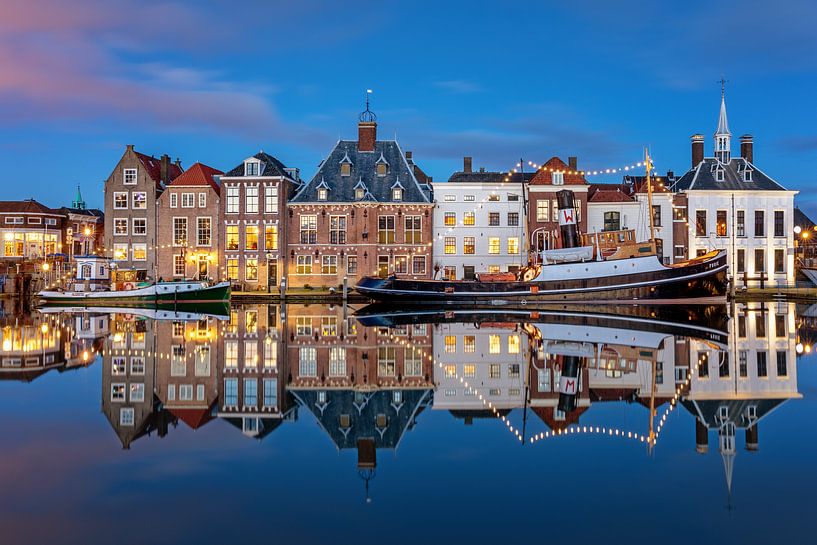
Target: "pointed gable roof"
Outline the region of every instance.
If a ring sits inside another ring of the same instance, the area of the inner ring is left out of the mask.
[[[577,172],[573,172],[568,165],[559,158],[554,156],[541,166],[531,179],[530,185],[553,185],[552,180],[552,174],[554,171],[559,172],[563,172],[564,185],[588,185],[587,181],[583,175]]]
[[[787,191],[784,187],[743,158],[733,158],[727,163],[720,163],[716,158],[705,158],[702,162],[695,167],[691,169],[675,182],[672,188],[675,191],[710,190],[745,191]],[[724,177],[722,181],[716,180],[716,172],[718,165],[722,166]],[[743,174],[744,170],[751,170],[751,180],[745,180]]]
[[[314,177],[299,190],[290,202],[296,203],[317,202],[317,190],[320,183],[325,182],[333,189],[328,202],[360,202],[355,197],[355,190],[362,183],[367,192],[366,201],[392,202],[392,186],[399,179],[404,189],[401,202],[431,203],[430,188],[419,183],[414,174],[414,166],[407,161],[397,141],[375,141],[375,153],[358,151],[358,141],[340,140],[320,165]],[[376,170],[377,162],[386,162],[389,166],[386,176],[378,176]],[[341,176],[341,163],[351,163],[351,176]]]
[[[716,136],[721,135],[726,135],[731,136],[731,132],[729,131],[727,115],[725,103],[725,97],[722,92],[722,98],[719,115],[718,124],[715,134]]]
[[[19,201],[0,201],[0,213],[27,213],[40,214],[61,215],[59,210],[52,209],[46,206],[32,198]]]
[[[281,161],[265,152],[261,151],[251,157],[260,161],[261,165],[258,176],[261,177],[278,177],[291,178],[290,174],[287,172],[287,168]],[[224,177],[245,177],[244,165],[246,160],[224,174]]]
[[[134,151],[137,157],[140,161],[148,174],[158,187],[161,187],[162,183],[169,184],[184,172],[181,166],[168,160],[167,173],[167,179],[162,181],[161,170],[161,160],[151,156],[138,152]]]
[[[170,186],[178,187],[179,186],[208,186],[212,188],[216,194],[220,194],[220,188],[213,176],[222,176],[224,172],[196,161],[187,171],[186,171],[171,182]]]

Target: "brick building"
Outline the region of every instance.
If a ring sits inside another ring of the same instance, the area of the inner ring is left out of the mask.
[[[112,257],[120,270],[133,270],[140,277],[157,277],[158,254],[157,249],[157,200],[168,184],[177,178],[183,171],[179,161],[172,162],[166,154],[159,159],[135,151],[133,145],[127,145],[126,150],[105,183],[104,194],[105,225],[104,229],[105,255]]]
[[[360,116],[357,140],[340,140],[321,164],[312,180],[301,188],[289,203],[287,244],[290,258],[287,273],[290,286],[301,287],[305,285],[327,287],[340,286],[346,277],[351,287],[363,276],[376,274],[428,278],[432,273],[431,253],[433,201],[430,180],[414,162],[411,152],[404,153],[396,140],[377,140],[377,125],[375,116],[367,108]]]
[[[63,207],[58,210],[65,216],[63,237],[64,241],[62,252],[72,259],[76,256],[87,255],[94,255],[101,251],[104,244],[104,213],[98,209],[87,208],[78,184],[77,194],[70,207]]]
[[[299,170],[294,168],[288,168],[276,158],[262,151],[246,159],[221,177],[221,191],[222,239],[220,244],[225,269],[221,277],[231,280],[242,289],[252,291],[271,291],[279,285],[284,273],[287,256],[281,245],[286,239],[286,223],[282,219],[287,200],[294,194],[299,182]]]
[[[558,239],[559,227],[556,196],[557,192],[564,189],[572,190],[575,195],[579,232],[587,232],[587,200],[588,182],[578,169],[576,157],[569,157],[567,164],[557,157],[552,157],[531,177],[528,188],[528,214],[530,245],[532,251],[540,251],[560,247]]]
[[[170,183],[157,200],[158,231],[157,236],[159,247],[167,258],[158,261],[158,276],[167,280],[189,278],[218,281],[223,277],[220,247],[220,187],[218,179],[223,172],[198,162]]]
[[[0,236],[2,244],[0,259],[7,262],[19,262],[37,260],[63,251],[63,232],[65,220],[65,216],[61,211],[50,208],[33,199],[28,199],[21,201],[0,201]]]

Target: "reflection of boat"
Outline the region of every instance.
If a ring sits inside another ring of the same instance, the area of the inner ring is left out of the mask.
[[[184,321],[195,321],[210,317],[224,320],[229,318],[229,303],[223,303],[215,303],[192,305],[180,305],[175,309],[124,307],[90,306],[45,306],[38,309],[42,314],[59,314],[63,313],[70,314],[90,313],[101,314],[118,314],[135,317],[142,319]]]
[[[727,320],[726,307],[722,305],[677,307],[613,306],[609,307],[599,306],[576,307],[572,305],[565,308],[559,305],[540,307],[535,310],[511,309],[477,309],[465,308],[446,310],[435,310],[411,309],[396,311],[390,305],[370,305],[357,312],[356,316],[362,325],[388,327],[407,324],[461,322],[473,323],[498,322],[524,322],[560,328],[569,338],[577,326],[594,328],[594,336],[604,335],[605,331],[626,329],[636,332],[653,332],[664,335],[692,336],[723,345],[727,344]]]

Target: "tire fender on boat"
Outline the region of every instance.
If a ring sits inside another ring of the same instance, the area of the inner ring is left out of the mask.
[[[123,286],[124,290],[131,290],[135,289],[135,287],[134,283],[130,282],[125,282]]]

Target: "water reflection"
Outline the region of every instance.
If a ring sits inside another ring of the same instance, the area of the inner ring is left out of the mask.
[[[730,492],[741,433],[746,451],[758,450],[761,420],[786,401],[799,398],[796,357],[811,350],[815,314],[792,303],[750,303],[732,306],[676,309],[580,307],[488,310],[395,311],[389,308],[310,305],[235,305],[225,315],[118,309],[47,311],[2,318],[0,379],[30,381],[52,370],[62,371],[91,364],[99,355],[102,375],[102,411],[125,449],[146,436],[164,437],[180,424],[196,430],[222,419],[249,439],[262,440],[280,427],[305,418],[317,423],[337,450],[357,452],[357,469],[367,488],[376,471],[378,451],[397,449],[415,427],[424,411],[447,412],[464,425],[490,420],[505,429],[507,440],[537,448],[573,435],[596,435],[605,440],[643,443],[645,454],[657,450],[670,413],[681,408],[696,420],[694,441],[698,452],[708,452],[712,436],[723,461],[726,490]],[[595,418],[594,407],[613,404],[642,406],[637,419]]]

